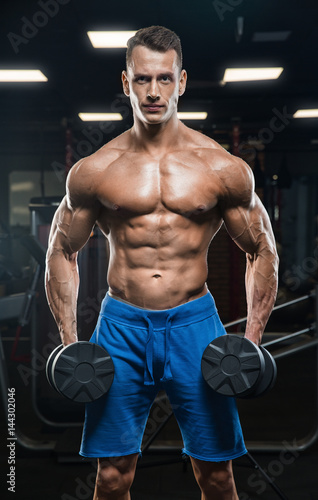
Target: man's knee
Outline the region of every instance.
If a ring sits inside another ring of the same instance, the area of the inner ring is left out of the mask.
[[[233,475],[228,471],[222,470],[224,471],[217,471],[211,474],[211,476],[203,478],[202,483],[202,488],[205,493],[213,492],[214,490],[220,492],[225,493],[229,493],[233,492],[235,488],[234,483]]]
[[[101,498],[107,498],[107,500],[116,499],[124,496],[129,491],[134,479],[137,457],[132,456],[128,457],[100,459],[99,460],[96,482],[96,488]]]
[[[231,463],[229,462],[214,463],[210,462],[203,462],[195,460],[193,465],[195,476],[202,492],[206,498],[212,498],[212,495],[220,494],[217,498],[223,498],[236,499],[236,489],[232,469]]]

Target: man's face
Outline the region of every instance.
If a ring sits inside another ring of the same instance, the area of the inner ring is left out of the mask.
[[[123,71],[122,77],[124,93],[129,96],[135,117],[147,124],[156,124],[168,121],[176,110],[179,96],[183,94],[186,86],[186,74],[185,70],[180,71],[177,61],[177,55],[174,49],[163,53],[151,50],[143,46],[137,46],[133,49],[127,72]]]

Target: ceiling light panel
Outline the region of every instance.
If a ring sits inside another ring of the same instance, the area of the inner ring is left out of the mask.
[[[44,74],[39,70],[21,70],[15,69],[17,70],[0,69],[0,82],[45,82],[48,80]]]
[[[79,113],[78,115],[82,121],[118,121],[122,120],[122,115],[119,113]]]
[[[89,31],[87,33],[92,44],[94,48],[123,48],[127,46],[127,42],[129,38],[133,37],[136,31]]]
[[[178,112],[177,115],[180,120],[205,120],[207,117],[207,112]]]
[[[311,108],[313,109],[301,109],[297,110],[293,116],[295,118],[317,118],[318,116],[318,109]]]
[[[230,82],[256,81],[276,79],[279,77],[283,70],[283,67],[276,67],[258,68],[227,68],[224,74],[223,81],[227,83]]]

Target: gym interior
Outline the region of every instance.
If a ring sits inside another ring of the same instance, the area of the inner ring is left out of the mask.
[[[227,150],[245,160],[254,172],[256,189],[270,217],[280,260],[278,293],[275,307],[264,333],[263,343],[274,358],[277,368],[276,382],[269,392],[257,398],[237,398],[248,454],[234,461],[234,473],[240,500],[318,500],[318,173],[318,67],[314,63],[318,47],[318,4],[313,0],[254,0],[186,0],[147,2],[107,2],[100,0],[4,0],[2,4],[0,70],[40,70],[43,81],[31,82],[12,81],[5,77],[0,83],[1,112],[0,129],[0,246],[1,450],[1,497],[14,499],[83,500],[93,498],[97,462],[78,456],[85,406],[63,397],[49,385],[46,374],[47,359],[60,341],[57,328],[47,304],[44,287],[45,255],[52,218],[65,193],[65,179],[71,166],[132,126],[131,107],[122,90],[120,76],[125,64],[125,48],[95,48],[88,33],[96,31],[135,31],[144,26],[163,25],[180,35],[188,78],[187,90],[179,102],[179,113],[200,112],[199,117],[180,115],[184,123],[214,139]],[[149,416],[131,495],[134,500],[200,499],[200,494],[189,461],[181,452],[182,445],[180,433],[165,393],[159,393]],[[208,254],[208,285],[215,298],[219,313],[228,333],[243,335],[246,322],[245,276],[245,257],[221,227]],[[107,290],[108,247],[101,232],[96,227],[78,259],[81,280],[78,301],[78,332],[80,340],[88,340],[94,330],[101,302]],[[281,68],[278,78],[247,81],[225,80],[225,68],[258,68]],[[107,113],[112,117],[85,120],[83,113]]]

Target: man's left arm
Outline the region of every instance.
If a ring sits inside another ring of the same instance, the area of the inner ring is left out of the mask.
[[[234,174],[229,186],[223,207],[222,214],[227,231],[234,241],[246,254],[247,259],[245,283],[246,287],[247,309],[247,322],[245,336],[258,345],[261,343],[262,336],[276,299],[278,282],[278,258],[274,236],[268,215],[263,205],[254,190],[254,177],[248,166],[242,163],[238,177]],[[230,188],[234,181],[235,188]]]

